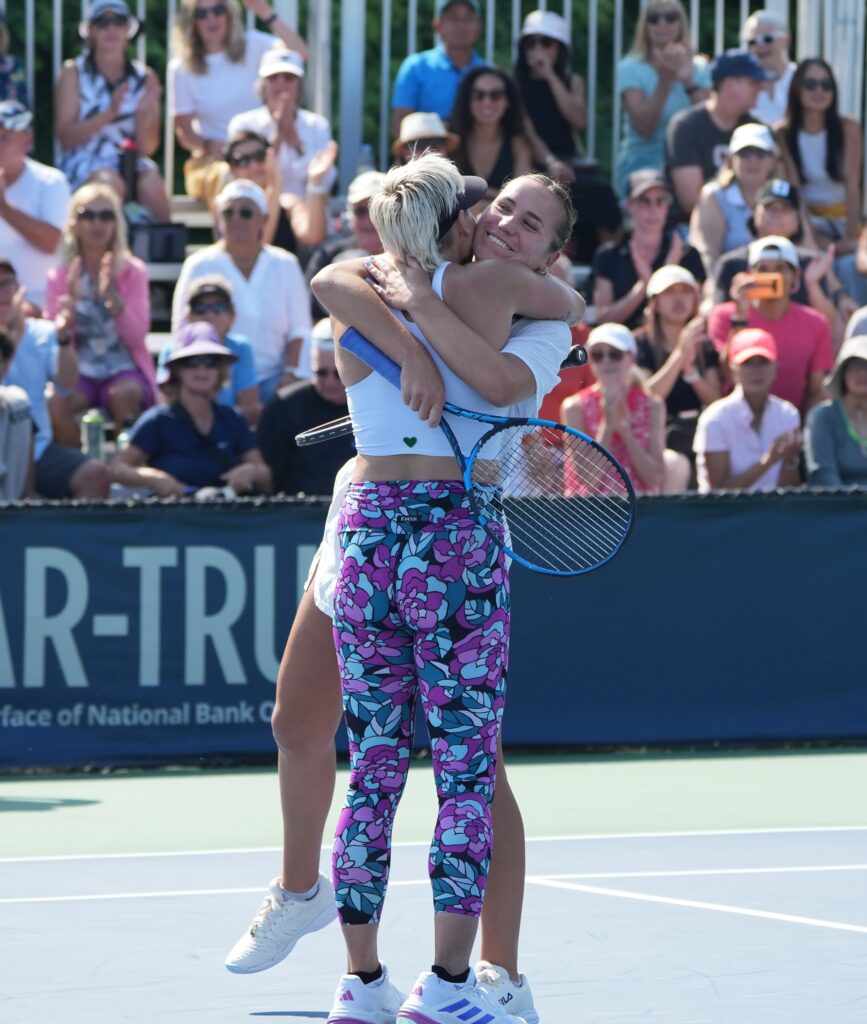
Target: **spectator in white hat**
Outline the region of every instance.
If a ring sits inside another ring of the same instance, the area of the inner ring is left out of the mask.
[[[170,220],[170,207],[161,174],[151,157],[161,145],[161,105],[162,87],[154,71],[128,55],[129,45],[140,29],[138,20],[132,16],[126,0],[94,0],[79,30],[86,48],[79,57],[65,62],[59,76],[55,93],[55,132],[61,147],[60,166],[73,189],[80,187],[97,171],[111,173],[111,185],[127,201],[138,200],[157,222]],[[137,150],[135,196],[127,195],[124,180],[119,174],[122,144],[133,140]]]
[[[309,292],[296,256],[262,242],[267,213],[267,199],[262,189],[252,181],[237,178],[224,187],[216,201],[222,237],[220,241],[193,254],[184,263],[174,292],[172,314],[173,329],[177,330],[184,318],[191,284],[199,276],[216,273],[224,276],[232,286],[237,331],[247,336],[253,345],[258,387],[262,401],[267,401],[281,385],[310,375],[309,338],[311,324]]]
[[[715,306],[708,316],[708,333],[718,351],[723,354],[732,335],[744,327],[761,328],[773,337],[777,350],[777,370],[773,385],[773,394],[790,401],[804,416],[811,407],[824,398],[824,378],[833,364],[833,349],[829,324],[824,316],[809,307],[793,301],[791,297],[800,280],[800,263],[796,249],[790,240],[781,236],[767,236],[752,243],[748,249],[748,271],[735,275],[731,285],[732,301]]]
[[[210,163],[221,158],[232,116],[256,106],[255,86],[261,58],[278,40],[307,59],[308,51],[303,39],[286,24],[266,0],[244,0],[244,6],[258,18],[269,31],[245,30],[243,9],[238,0],[180,0],[173,32],[173,58],[167,67],[173,106],[170,110],[178,140],[192,155],[184,167],[186,192],[201,199],[202,173]]]
[[[305,71],[304,61],[299,53],[277,45],[267,51],[261,59],[256,90],[263,104],[234,116],[229,123],[228,136],[233,139],[240,131],[253,131],[265,137],[274,145],[276,162],[280,177],[280,191],[304,197],[330,194],[336,175],[333,166],[336,150],[329,121],[323,116],[301,108],[301,96]],[[329,154],[332,166],[321,176],[310,164],[321,154]]]
[[[700,285],[687,269],[678,265],[667,265],[654,272],[647,283],[646,322],[636,333],[637,364],[648,376],[646,388],[666,403],[666,451],[679,453],[687,459],[692,460],[692,443],[698,417],[703,408],[721,396],[721,382],[718,369],[719,358],[707,335],[705,319],[699,315]],[[691,467],[684,467],[688,479]]]
[[[797,65],[789,59],[789,48],[791,40],[788,23],[785,17],[779,12],[761,9],[753,12],[745,21],[740,36],[742,48],[752,51],[764,68],[772,77],[759,93],[751,114],[759,121],[772,126],[784,117],[792,78]]]
[[[441,41],[432,49],[411,54],[401,63],[394,82],[391,103],[391,134],[397,136],[403,119],[412,112],[434,112],[444,119],[448,118],[453,107],[458,85],[463,75],[472,68],[486,63],[474,49],[483,29],[478,0],[437,0],[432,28]]]
[[[714,180],[702,188],[699,200],[691,215],[689,236],[691,244],[701,253],[707,275],[711,276],[721,255],[753,240],[749,225],[759,192],[773,175],[777,159],[777,149],[773,134],[767,126],[755,123],[750,123],[734,128],[729,145],[729,155]]]
[[[635,369],[637,346],[632,333],[623,324],[605,323],[593,329],[585,342],[596,383],[563,401],[560,415],[562,422],[588,434],[609,450],[625,469],[637,493],[659,493],[665,484],[665,411],[663,402],[644,388]]]
[[[392,154],[399,159],[401,163],[407,163],[416,157],[430,151],[436,152],[444,156],[451,154],[459,145],[459,137],[454,133],[448,131],[443,120],[438,114],[431,112],[415,112],[408,115],[402,119],[397,136],[391,148]]]

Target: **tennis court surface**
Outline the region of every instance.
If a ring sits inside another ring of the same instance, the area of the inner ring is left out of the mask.
[[[511,759],[510,776],[525,815],[529,840],[522,959],[544,1024],[772,1024],[865,1024],[867,1010],[867,752],[793,754]],[[340,937],[334,925],[303,940],[289,959],[268,972],[245,977],[226,973],[222,959],[252,916],[267,883],[279,870],[280,825],[275,773],[266,771],[162,771],[153,773],[0,779],[0,1019],[4,1024],[138,1022],[169,1024],[324,1020],[344,961]],[[382,928],[382,953],[397,984],[405,987],[430,963],[431,919],[425,852],[435,813],[428,762],[416,764],[398,817],[391,887]]]

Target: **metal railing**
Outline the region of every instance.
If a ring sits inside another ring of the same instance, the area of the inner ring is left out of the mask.
[[[301,22],[312,54],[305,85],[307,106],[330,117],[337,113],[340,181],[344,187],[353,175],[363,140],[373,145],[381,167],[389,165],[389,106],[394,63],[408,54],[431,45],[430,28],[435,0],[402,0],[407,33],[397,33],[394,0],[275,0],[274,7],[296,29]],[[512,53],[504,53],[503,39],[516,40],[523,17],[535,7],[561,12],[569,24],[575,52],[584,55],[583,67],[574,67],[587,79],[588,121],[584,138],[587,154],[613,166],[621,131],[622,109],[614,78],[617,60],[629,44],[625,26],[632,25],[644,0],[562,0],[483,0],[484,29],[480,47],[487,61],[510,65]],[[865,0],[766,0],[763,6],[789,17],[795,42],[793,56],[799,58],[819,53],[836,68],[841,111],[865,122],[867,99],[865,92]],[[717,52],[738,44],[737,30],[751,10],[761,5],[750,0],[688,0],[693,43]],[[36,5],[43,14],[52,3],[52,67],[55,80],[63,58],[64,28],[82,18],[86,0],[24,0],[24,54],[31,97],[54,83],[35,80]],[[169,38],[178,0],[166,0],[167,23],[147,24],[148,0],[130,0],[146,30],[136,43],[139,59],[147,59],[147,34],[162,33]],[[376,96],[367,95],[369,49],[376,28],[379,46]],[[166,118],[163,159],[166,181],[174,181],[175,140]],[[365,112],[375,111],[376,137],[362,139]],[[611,38],[604,38],[600,30],[600,15],[613,9]],[[599,112],[610,105],[610,123],[605,124]],[[332,89],[337,87],[338,111],[333,110]],[[867,136],[865,132],[865,178],[867,182]],[[332,24],[339,24],[338,38],[332,38]],[[737,19],[730,17],[736,5]]]

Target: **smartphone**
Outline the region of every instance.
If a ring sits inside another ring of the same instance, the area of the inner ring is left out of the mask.
[[[754,272],[751,276],[751,282],[749,288],[749,299],[778,299],[784,296],[784,282],[782,274],[775,272]]]

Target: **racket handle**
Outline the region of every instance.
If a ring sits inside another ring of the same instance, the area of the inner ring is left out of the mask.
[[[350,326],[339,340],[339,344],[348,351],[360,359],[400,390],[401,384],[401,367],[389,357],[380,350],[354,328]]]

